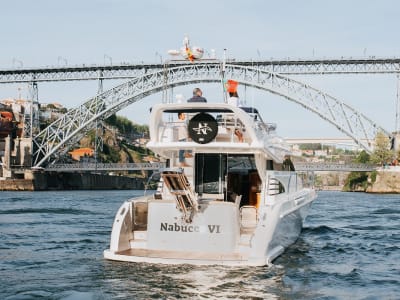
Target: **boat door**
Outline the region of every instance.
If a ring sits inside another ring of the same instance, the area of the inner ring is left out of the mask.
[[[250,154],[220,154],[197,153],[195,157],[195,191],[200,197],[205,194],[219,196],[225,201],[234,202],[240,197],[240,201],[239,205],[252,205],[256,206],[256,201],[259,196],[261,187],[261,181],[255,163],[254,155]]]

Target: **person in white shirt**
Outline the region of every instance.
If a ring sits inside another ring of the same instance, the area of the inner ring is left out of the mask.
[[[178,115],[178,141],[186,141],[187,139],[188,134],[187,129],[186,118],[185,113],[181,112],[179,112]],[[185,150],[179,150],[179,163],[181,167],[187,167],[190,166],[186,163],[185,158]],[[191,155],[189,152],[187,155]]]

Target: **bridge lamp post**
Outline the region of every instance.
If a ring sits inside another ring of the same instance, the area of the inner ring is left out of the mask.
[[[58,56],[58,60],[57,63],[59,67],[60,65],[60,61],[63,61],[65,66],[69,65],[68,64],[68,63],[67,59],[61,56]]]
[[[106,59],[109,59],[110,63],[110,67],[112,64],[112,57],[108,56],[110,55],[104,54],[104,66],[106,63]]]
[[[396,103],[396,107],[395,124],[395,130],[396,134],[400,134],[400,126],[399,122],[400,112],[400,75],[398,72],[397,77],[397,88]]]
[[[12,62],[13,68],[17,67],[15,65],[15,63],[19,63],[19,67],[22,68],[23,68],[23,62],[15,58],[14,57]]]
[[[161,54],[159,52],[155,52],[156,60],[158,59],[156,58],[160,58],[160,63],[162,64],[163,63],[163,59]]]
[[[395,157],[396,157],[398,152],[400,148],[400,75],[398,72],[397,75],[397,91],[396,95],[395,114],[395,128],[393,145],[393,149]]]

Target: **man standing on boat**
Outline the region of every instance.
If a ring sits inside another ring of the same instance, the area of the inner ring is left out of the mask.
[[[290,155],[285,155],[284,160],[282,166],[282,170],[285,171],[295,171],[295,168],[293,163],[290,157]]]
[[[183,112],[179,112],[178,115],[178,141],[182,142],[187,141],[187,125],[185,120],[186,118],[185,114]],[[180,167],[187,167],[191,166],[186,163],[185,157],[192,157],[190,152],[186,152],[186,151],[181,149],[180,151],[179,149],[179,161]]]
[[[193,91],[193,97],[187,100],[187,102],[207,102],[206,98],[202,97],[202,92],[200,88],[195,88]]]

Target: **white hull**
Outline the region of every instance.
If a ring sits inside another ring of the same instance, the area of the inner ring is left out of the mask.
[[[170,161],[170,168],[163,170],[156,194],[127,201],[121,206],[115,217],[111,236],[110,249],[104,251],[104,258],[118,261],[177,264],[248,266],[268,265],[298,238],[310,205],[316,196],[314,189],[302,186],[307,177],[300,177],[296,172],[285,170],[282,161],[287,150],[282,140],[274,134],[275,127],[263,122],[255,109],[242,109],[225,104],[164,104],[153,108],[150,123],[150,131],[151,139],[147,146]],[[183,140],[176,134],[181,125],[170,121],[176,113],[186,112],[191,119],[188,126],[193,130],[191,139]],[[180,168],[182,149],[191,154],[182,168]]]
[[[171,264],[246,266],[257,266],[268,265],[290,245],[295,242],[301,232],[303,221],[315,196],[312,190],[304,189],[297,192],[297,199],[301,193],[303,200],[296,205],[296,195],[293,195],[293,200],[279,201],[257,208],[256,226],[246,226],[246,221],[240,219],[240,209],[233,203],[211,201],[205,204],[209,210],[213,205],[219,208],[224,205],[231,209],[233,217],[227,220],[237,222],[235,223],[221,221],[219,227],[210,224],[210,218],[195,218],[190,225],[179,225],[185,222],[173,222],[179,215],[170,215],[172,221],[161,222],[158,217],[153,220],[155,224],[154,228],[149,224],[150,230],[136,232],[132,229],[135,225],[132,206],[137,201],[141,203],[145,199],[137,199],[133,201],[127,201],[120,209],[114,224],[112,235],[112,246],[103,252],[106,259],[119,261]],[[152,221],[152,210],[166,211],[165,207],[159,208],[151,199],[147,220]],[[223,236],[219,236],[227,225],[234,228]],[[214,221],[220,217],[217,213],[210,217]],[[172,231],[167,231],[169,226]]]

